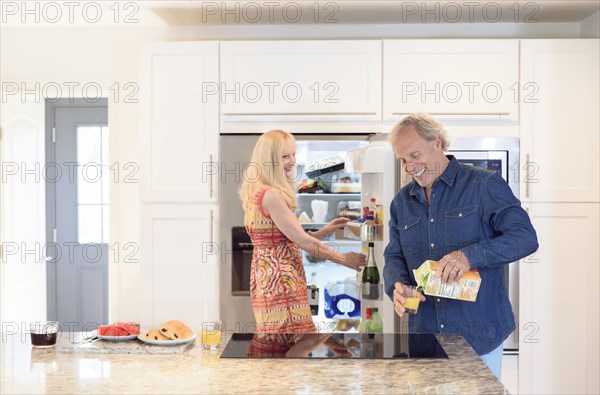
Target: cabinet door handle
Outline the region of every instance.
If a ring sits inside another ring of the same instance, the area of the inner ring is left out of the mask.
[[[213,160],[213,156],[211,153],[209,156],[209,161],[211,168],[209,184],[209,198],[213,199],[213,177],[212,168]],[[212,217],[211,218],[212,220]]]
[[[427,114],[434,116],[507,116],[511,114],[508,112],[466,112],[462,113],[456,112],[457,113],[449,112],[430,112]],[[392,115],[407,115],[411,114],[411,112],[393,112]]]
[[[529,164],[530,156],[528,152],[526,155],[526,160],[525,167],[526,165],[525,177],[525,181],[524,179],[525,185],[525,197],[528,198],[529,198]]]
[[[376,112],[261,112],[263,113],[255,112],[233,112],[229,113],[223,113],[224,116],[248,116],[252,115],[257,116],[268,116],[272,115],[283,116],[290,116],[294,115],[307,116],[334,115],[376,115]]]
[[[214,230],[214,218],[213,211],[211,208],[210,213],[210,242],[211,246],[214,240],[213,234]]]

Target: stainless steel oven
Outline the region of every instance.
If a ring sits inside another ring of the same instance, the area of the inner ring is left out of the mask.
[[[250,281],[251,265],[253,250],[253,245],[249,236],[244,226],[235,226],[231,228],[232,261],[231,280],[231,296],[249,296],[250,292]]]

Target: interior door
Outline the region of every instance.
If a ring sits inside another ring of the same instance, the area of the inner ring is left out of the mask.
[[[82,102],[68,103],[61,102],[47,105],[48,143],[45,179],[47,183],[47,227],[49,241],[47,245],[48,318],[59,322],[63,331],[72,331],[90,330],[108,321],[108,278],[109,182],[107,102],[93,104]]]

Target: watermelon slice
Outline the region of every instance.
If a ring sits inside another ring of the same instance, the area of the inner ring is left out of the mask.
[[[98,328],[98,334],[101,336],[118,336],[139,335],[140,331],[139,325],[134,323],[118,322],[113,324],[101,325]]]
[[[126,330],[129,335],[139,335],[140,333],[140,327],[139,325],[135,323],[130,322],[128,323],[119,323],[122,328]]]

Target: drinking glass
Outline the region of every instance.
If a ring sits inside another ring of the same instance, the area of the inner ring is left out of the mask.
[[[404,285],[404,295],[405,301],[404,306],[406,313],[411,314],[417,314],[418,309],[420,301],[420,288],[409,285]]]
[[[35,322],[32,322],[29,324],[30,328],[30,334],[32,346],[35,348],[47,348],[54,347],[56,343],[58,332],[59,326],[58,322],[54,321],[39,321]]]
[[[222,325],[223,325],[221,321],[214,321],[210,322],[205,322],[202,324],[201,341],[202,348],[206,350],[218,350],[220,346],[222,339]]]

